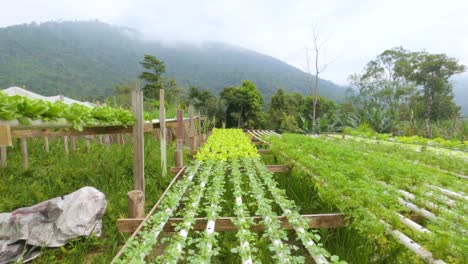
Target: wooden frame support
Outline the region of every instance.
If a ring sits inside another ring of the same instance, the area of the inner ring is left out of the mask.
[[[136,90],[132,90],[132,111],[134,115],[136,120],[133,129],[133,156],[134,164],[133,168],[134,178],[134,190],[139,190],[143,192],[143,198],[145,193],[144,172],[144,135],[143,102],[143,95],[142,91]]]
[[[166,122],[165,111],[165,100],[164,89],[160,89],[160,140],[160,144],[161,164],[160,163],[162,175],[163,177],[167,176],[167,142],[166,144],[167,138]]]
[[[175,156],[175,166],[180,168],[183,167],[183,154],[184,134],[184,129],[183,114],[183,110],[178,110],[177,113],[177,129],[176,133],[177,133]]]
[[[310,228],[335,228],[344,227],[346,223],[345,215],[341,213],[333,213],[329,214],[316,214],[302,215],[308,222]],[[238,230],[237,226],[233,223],[237,217],[220,217],[216,220],[215,227],[215,231],[233,232]],[[118,228],[119,232],[134,232],[144,219],[142,218],[137,218],[133,219],[118,219]],[[175,226],[184,220],[181,218],[170,218],[164,227],[163,232],[175,232]],[[205,230],[208,221],[207,218],[196,218],[193,227],[193,231],[201,231]],[[265,227],[259,223],[263,218],[259,216],[251,217],[255,224],[251,225],[250,230],[252,231],[259,232],[264,231]],[[287,230],[293,229],[285,216],[278,216],[278,219],[281,223],[281,228]]]
[[[291,166],[287,165],[265,165],[267,169],[268,172],[274,172],[272,173],[279,172],[290,172],[291,170]],[[170,169],[170,173],[173,174],[178,174],[182,167],[171,167]]]
[[[258,149],[258,153],[261,154],[269,154],[272,152],[268,149]]]

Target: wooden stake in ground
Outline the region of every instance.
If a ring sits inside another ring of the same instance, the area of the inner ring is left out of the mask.
[[[144,213],[144,195],[142,191],[138,190],[134,190],[127,193],[128,201],[128,217],[131,218],[144,218],[145,214]]]
[[[64,150],[67,157],[69,155],[68,140],[68,136],[64,136],[63,138],[64,142]]]
[[[27,140],[26,138],[22,138],[21,141],[22,156],[23,162],[23,167],[24,169],[28,169],[29,165],[28,156],[28,151]]]
[[[144,132],[143,109],[143,95],[141,91],[137,90],[132,90],[132,110],[135,117],[136,121],[133,127],[133,150],[134,166],[133,170],[134,174],[134,190],[138,190],[142,191],[144,196]]]
[[[2,146],[0,147],[1,155],[1,166],[4,168],[8,167],[7,166],[7,148],[6,146]]]
[[[72,136],[71,137],[71,147],[72,153],[75,153],[76,151],[76,137]]]
[[[178,167],[183,167],[183,152],[184,132],[184,125],[183,114],[183,110],[178,110],[177,113],[177,138],[175,154],[175,166]]]
[[[91,136],[86,136],[86,147],[88,154],[91,150]]]
[[[109,150],[110,144],[110,137],[107,133],[104,137],[105,144],[106,146],[106,150]]]
[[[161,164],[162,177],[163,175],[163,177],[167,176],[167,157],[166,153],[167,147],[166,139],[167,139],[165,116],[165,103],[164,90],[160,88],[160,142]]]
[[[194,115],[193,110],[193,106],[191,105],[189,105],[189,130],[190,148],[192,154],[196,149],[196,145],[195,130]]]
[[[48,137],[44,137],[44,147],[47,154],[49,151],[49,139]]]

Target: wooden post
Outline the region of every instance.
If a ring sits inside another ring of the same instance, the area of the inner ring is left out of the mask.
[[[203,127],[202,129],[201,117],[201,113],[202,112],[198,111],[198,130],[197,137],[198,135],[198,140],[197,144],[199,145],[201,144],[202,136],[202,131]]]
[[[167,154],[166,156],[167,145],[166,140],[167,134],[165,118],[165,103],[164,90],[160,88],[160,145],[161,161],[161,165],[162,175],[163,177],[167,176]]]
[[[143,218],[145,217],[144,208],[144,196],[143,191],[139,190],[134,190],[127,193],[128,201],[128,217],[131,218]]]
[[[23,167],[24,169],[28,169],[29,166],[28,155],[27,139],[25,138],[21,138],[22,155],[23,163]]]
[[[0,152],[1,156],[1,166],[4,168],[8,167],[7,166],[7,146],[1,146],[0,148],[1,154]]]
[[[177,132],[177,137],[175,155],[175,166],[178,167],[183,167],[183,152],[184,132],[184,131],[183,110],[178,110],[177,113],[177,129],[176,134]]]
[[[192,154],[196,149],[196,144],[195,131],[195,127],[193,110],[193,106],[191,105],[189,105],[189,130],[190,148]]]
[[[65,153],[68,157],[69,153],[68,142],[68,136],[65,136],[63,137],[64,141],[64,149]]]
[[[49,151],[49,139],[48,137],[44,137],[44,147],[47,154]]]
[[[145,188],[144,179],[144,132],[143,109],[143,95],[141,91],[135,89],[132,92],[132,110],[135,117],[136,121],[134,125],[132,134],[133,138],[133,152],[134,166],[133,170],[134,174],[134,190],[139,190],[143,192],[143,198],[144,196]]]
[[[104,141],[106,146],[106,150],[109,150],[110,144],[110,137],[107,133],[105,136],[104,134]]]
[[[91,149],[91,136],[86,136],[86,148],[88,153],[90,153]]]
[[[70,137],[71,141],[71,149],[72,153],[75,153],[76,151],[76,137],[74,136],[72,136]]]

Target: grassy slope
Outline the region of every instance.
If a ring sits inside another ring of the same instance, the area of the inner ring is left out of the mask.
[[[79,141],[77,153],[67,158],[64,154],[63,143],[55,139],[51,140],[51,153],[45,153],[41,139],[35,139],[29,143],[30,163],[30,169],[22,170],[19,144],[9,149],[8,168],[0,171],[0,192],[3,198],[0,204],[0,212],[8,212],[20,207],[30,206],[45,200],[66,194],[85,186],[93,186],[104,193],[108,202],[106,213],[103,220],[103,236],[99,238],[85,238],[77,239],[63,247],[56,249],[44,249],[41,257],[37,259],[34,263],[109,263],[127,237],[117,232],[116,219],[127,215],[127,202],[126,193],[133,188],[132,166],[132,145],[111,145],[108,151],[105,146],[93,144],[91,153],[86,153],[84,142]],[[148,135],[145,142],[145,156],[146,203],[147,211],[155,202],[169,182],[171,177],[160,178],[159,157],[159,143]],[[168,165],[172,164],[172,155],[168,155]]]

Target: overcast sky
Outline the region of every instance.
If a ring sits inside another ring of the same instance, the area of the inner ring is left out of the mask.
[[[0,16],[0,27],[34,21],[41,22],[51,20],[82,20],[97,19],[111,24],[136,28],[150,38],[163,39],[167,41],[189,41],[193,42],[212,41],[220,41],[240,46],[273,56],[304,70],[306,65],[305,48],[312,47],[312,30],[314,25],[318,25],[321,40],[326,40],[324,53],[328,62],[332,62],[321,77],[346,85],[348,77],[351,73],[360,72],[367,62],[386,49],[399,46],[412,50],[425,50],[429,52],[444,53],[457,58],[468,66],[468,0],[447,0],[443,1],[427,0],[391,0],[387,1],[345,0],[282,0],[250,0],[222,1],[196,0],[192,1],[160,0],[18,0],[11,1],[2,0]]]

